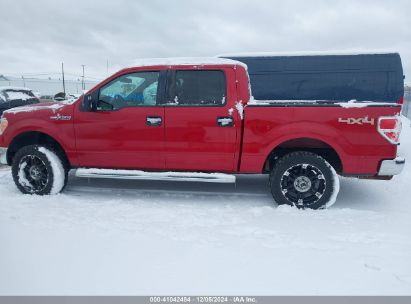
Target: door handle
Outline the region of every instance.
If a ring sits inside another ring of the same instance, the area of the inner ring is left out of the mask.
[[[233,118],[231,117],[218,117],[217,120],[217,125],[220,127],[232,127],[233,125]]]
[[[162,124],[162,117],[156,116],[147,116],[146,119],[146,124],[149,126],[161,126]]]

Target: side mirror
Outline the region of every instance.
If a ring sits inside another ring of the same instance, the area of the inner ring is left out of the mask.
[[[83,107],[82,107],[84,111],[89,111],[93,112],[97,110],[97,103],[98,103],[97,99],[93,98],[93,96],[91,95],[85,95],[84,98],[83,103]]]
[[[98,99],[94,98],[91,98],[90,105],[89,104],[90,111],[94,111],[93,112],[97,111],[98,107]]]
[[[88,95],[85,95],[83,101],[81,105],[81,111],[84,112],[100,112],[111,111],[114,109],[113,105],[102,100],[98,100],[98,91],[97,93],[93,93]]]
[[[98,91],[90,94],[84,95],[83,96],[83,101],[81,107],[81,111],[86,112],[92,112],[97,111],[98,105]]]

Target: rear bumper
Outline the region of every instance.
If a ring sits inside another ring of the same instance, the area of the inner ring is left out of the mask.
[[[377,175],[380,176],[391,176],[396,175],[401,173],[404,167],[405,163],[405,159],[401,157],[398,157],[392,160],[383,160],[381,163],[380,168]]]
[[[7,165],[8,165],[7,160],[7,148],[0,147],[0,164]]]

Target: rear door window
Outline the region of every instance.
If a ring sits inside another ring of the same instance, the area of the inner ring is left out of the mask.
[[[177,70],[172,84],[171,95],[171,103],[183,106],[220,106],[225,104],[226,100],[226,81],[224,72],[220,70],[207,70],[195,71]]]

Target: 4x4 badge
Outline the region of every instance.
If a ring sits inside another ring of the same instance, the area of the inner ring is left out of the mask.
[[[338,118],[338,122],[341,123],[345,123],[351,125],[357,124],[360,125],[367,124],[374,125],[374,118],[369,119],[368,117],[363,117],[365,118],[348,118],[344,119],[342,118]]]

